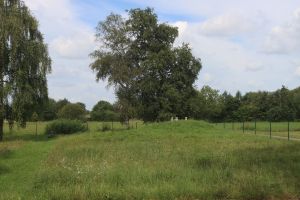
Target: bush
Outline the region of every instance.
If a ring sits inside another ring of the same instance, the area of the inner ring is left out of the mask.
[[[49,135],[68,134],[76,133],[79,132],[83,132],[87,130],[87,126],[80,121],[76,120],[56,120],[47,125],[45,133]]]
[[[102,126],[102,132],[109,131],[112,129],[110,124],[108,123],[104,123]]]

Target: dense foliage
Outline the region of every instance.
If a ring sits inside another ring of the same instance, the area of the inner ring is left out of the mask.
[[[36,112],[38,115],[38,120],[41,121],[49,121],[54,120],[60,118],[77,119],[81,119],[85,118],[88,112],[84,103],[81,102],[73,103],[66,99],[62,99],[57,101],[53,99],[49,98],[47,102],[46,102],[41,106],[40,106],[38,110],[33,109],[33,112]],[[74,117],[70,115],[75,115],[75,117]]]
[[[0,140],[2,140],[3,132],[3,123],[4,119],[12,119],[19,122],[20,125],[24,126],[27,120],[31,118],[32,114],[32,108],[43,103],[48,96],[46,74],[50,72],[51,66],[51,62],[48,53],[47,47],[44,43],[42,34],[38,29],[38,21],[33,17],[23,1],[19,0],[0,0]]]
[[[79,104],[78,103],[74,104],[69,103],[60,109],[58,114],[59,118],[65,119],[76,120],[74,119],[80,120],[84,120],[85,118],[86,112],[83,106]]]
[[[63,119],[65,120],[56,120],[52,122],[46,126],[45,133],[48,135],[69,134],[86,131],[87,130],[87,126],[81,121],[75,120],[69,120]]]
[[[117,121],[120,119],[119,115],[115,110],[114,106],[108,102],[104,101],[99,101],[93,108],[91,112],[91,119],[95,121]]]
[[[131,117],[137,116],[145,121],[169,120],[171,116],[175,116],[184,117],[190,111],[187,101],[196,94],[193,85],[202,66],[200,60],[196,58],[192,55],[191,50],[187,44],[178,47],[174,47],[174,42],[178,35],[178,29],[165,23],[159,23],[157,16],[150,7],[144,10],[138,9],[133,9],[128,12],[128,18],[124,19],[121,15],[113,14],[109,15],[106,19],[98,24],[96,37],[101,43],[101,48],[92,53],[94,61],[90,66],[96,73],[97,80],[107,79],[110,85],[115,86],[121,118],[126,121]]]
[[[198,119],[203,119],[211,121],[252,121],[256,120],[285,121],[300,119],[300,88],[290,90],[283,86],[282,88],[276,91],[272,92],[261,91],[257,92],[250,92],[243,95],[239,92],[234,96],[226,92],[222,94],[208,86],[204,86],[197,94],[198,95],[189,102],[192,109],[191,117]]]

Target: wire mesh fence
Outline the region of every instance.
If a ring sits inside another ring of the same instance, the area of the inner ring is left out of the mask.
[[[290,140],[300,140],[300,122],[272,122],[252,121],[249,121],[245,122],[228,122],[216,123],[216,126],[221,127],[228,130],[229,129],[234,131],[238,131],[246,134],[250,134],[263,135],[267,136],[271,138],[278,138]]]

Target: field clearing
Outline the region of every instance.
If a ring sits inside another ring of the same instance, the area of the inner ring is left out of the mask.
[[[35,137],[35,124],[29,124],[26,130],[14,130],[13,134],[5,133],[6,142],[0,143],[0,199],[145,199],[300,199],[300,143],[295,141],[279,140],[247,134],[243,134],[240,130],[231,130],[222,126],[199,121],[181,121],[143,125],[138,123],[138,129],[121,129],[121,125],[115,124],[116,131],[100,132],[102,123],[89,122],[90,132],[66,136],[60,136],[53,139],[48,139],[42,133],[46,123],[39,123],[38,127],[39,133]]]

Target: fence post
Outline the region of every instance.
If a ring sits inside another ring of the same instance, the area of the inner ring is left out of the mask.
[[[257,133],[257,128],[256,119],[255,122],[255,136]]]
[[[290,122],[288,120],[288,142],[290,139]]]
[[[245,125],[244,127],[245,124],[243,120],[243,133],[245,133]]]
[[[272,125],[270,120],[270,140],[272,137]]]

